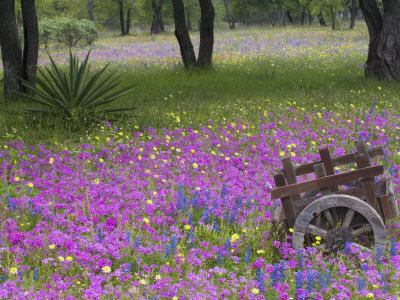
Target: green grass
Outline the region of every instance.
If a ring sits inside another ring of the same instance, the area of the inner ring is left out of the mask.
[[[217,122],[225,118],[229,121],[238,118],[246,120],[249,124],[258,122],[259,111],[279,111],[279,105],[288,102],[295,106],[311,108],[315,106],[342,110],[353,104],[361,110],[364,106],[369,107],[374,99],[378,99],[378,108],[400,110],[400,87],[398,83],[380,82],[364,79],[362,65],[366,58],[359,55],[350,60],[329,64],[323,61],[319,67],[320,59],[287,59],[279,61],[262,58],[238,62],[216,63],[212,69],[198,72],[187,71],[182,68],[171,69],[152,67],[148,69],[140,69],[124,71],[122,87],[135,82],[136,87],[133,93],[116,101],[115,106],[133,106],[138,108],[130,118],[120,119],[113,124],[125,127],[128,121],[139,127],[150,126],[155,128],[198,127],[212,119]],[[81,131],[74,131],[64,128],[56,121],[24,114],[22,108],[31,105],[21,100],[17,100],[6,105],[1,104],[0,121],[1,137],[3,141],[17,139],[33,144],[56,141],[63,142],[78,142],[97,127],[88,127]]]

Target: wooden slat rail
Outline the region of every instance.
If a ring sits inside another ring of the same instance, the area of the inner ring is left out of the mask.
[[[289,185],[297,183],[297,180],[293,163],[290,157],[289,157],[282,160],[283,170],[283,174],[286,180],[286,184]],[[292,194],[291,197],[292,201],[296,201],[301,199],[301,198],[300,194]]]
[[[334,193],[337,194],[341,194],[353,196],[363,199],[364,196],[365,198],[365,193],[363,188],[361,187],[355,187],[344,190],[340,190]],[[321,197],[322,196],[313,196],[315,197],[304,198],[298,201],[294,202],[294,207],[297,215],[307,206],[311,203],[317,199]],[[380,195],[378,197],[384,196],[385,190],[385,185],[387,185],[387,181],[378,181],[380,182],[373,183],[372,186],[374,191],[376,195]]]
[[[324,166],[325,174],[324,176],[317,176],[317,178],[319,177],[323,177],[327,175],[335,175],[333,163],[330,153],[329,148],[325,148],[320,150],[319,151],[319,155],[320,153],[321,160]],[[331,186],[330,189],[331,192],[335,192],[338,191],[338,187],[336,186]]]
[[[383,165],[379,165],[362,169],[358,169],[350,172],[340,174],[332,175],[308,181],[281,187],[278,187],[271,192],[271,199],[275,199],[279,198],[288,197],[293,194],[296,194],[316,190],[320,190],[328,187],[334,185],[339,185],[344,184],[350,181],[367,178],[380,175],[385,171]]]
[[[293,228],[296,219],[296,215],[292,200],[290,196],[286,196],[288,197],[281,197],[282,206],[286,217],[286,224],[287,228]],[[274,176],[275,185],[278,187],[287,187],[287,184],[284,176],[282,173]]]
[[[354,152],[356,153],[352,153],[337,157],[333,158],[332,157],[333,166],[336,167],[356,162],[355,159],[356,156],[359,155],[358,152]],[[311,163],[301,165],[297,167],[295,167],[295,170],[296,176],[306,175],[307,174],[314,173],[314,165],[322,163],[322,162],[323,161],[319,160]],[[371,158],[375,157],[379,155],[384,155],[383,147],[381,146],[376,146],[368,150],[369,157]],[[283,170],[280,170],[279,173],[283,173]]]

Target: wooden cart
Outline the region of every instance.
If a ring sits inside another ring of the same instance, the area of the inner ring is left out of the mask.
[[[272,190],[271,199],[281,199],[282,204],[279,208],[276,220],[278,224],[282,224],[285,231],[289,234],[289,228],[293,228],[292,239],[293,247],[297,249],[305,246],[305,241],[317,244],[326,251],[330,251],[344,248],[347,242],[351,242],[364,251],[375,253],[380,248],[384,253],[387,243],[385,224],[388,220],[398,217],[398,209],[391,179],[376,181],[374,177],[383,174],[384,170],[383,164],[371,166],[371,159],[384,153],[382,146],[367,149],[364,141],[358,140],[356,144],[357,152],[332,158],[328,148],[319,150],[320,160],[295,167],[290,157],[282,160],[283,169],[274,177],[276,188]],[[336,174],[335,167],[356,163],[356,169],[349,172]],[[312,180],[297,183],[297,176],[304,175],[314,173],[316,178]]]

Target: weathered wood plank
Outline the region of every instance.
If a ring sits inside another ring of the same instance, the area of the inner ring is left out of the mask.
[[[366,145],[364,140],[359,140],[361,139],[357,140],[356,139],[355,143],[358,154],[358,155],[362,155],[364,154],[369,156],[368,149]]]
[[[364,182],[363,185],[363,187],[365,195],[366,202],[372,206],[378,213],[382,218],[383,216],[382,211],[377,199],[375,192],[371,183],[369,182]]]
[[[332,158],[333,166],[336,167],[352,163],[355,163],[355,156],[360,154],[356,153],[352,153],[346,154],[342,156]],[[323,162],[320,160],[297,166],[295,169],[296,176],[299,176],[309,174],[314,172],[314,165]],[[384,155],[383,147],[381,146],[376,146],[368,150],[369,158],[373,158],[379,155]],[[279,172],[280,173],[284,172],[282,168]]]
[[[362,154],[361,155],[357,155],[355,156],[355,160],[357,165],[357,169],[360,169],[372,166],[368,155]],[[369,178],[367,178],[362,180],[362,182],[368,182],[372,183],[375,182],[375,178],[373,177]]]
[[[327,174],[326,173],[325,167],[323,163],[315,165],[314,164],[314,169],[316,174],[316,178],[319,178],[326,177]],[[328,187],[326,188],[320,190],[320,191],[322,195],[325,195],[330,194],[330,188]]]
[[[335,174],[332,159],[329,150],[329,148],[326,148],[319,150],[320,157],[325,169],[326,175],[333,175]],[[338,191],[338,186],[331,186],[330,189],[333,193],[334,192]]]
[[[275,188],[271,193],[271,198],[274,199],[280,198],[287,197],[293,194],[306,192],[316,190],[320,190],[328,187],[334,185],[340,185],[348,182],[354,180],[368,178],[373,176],[377,176],[383,173],[384,171],[383,165],[375,166],[340,174],[332,175],[308,181],[294,184],[287,186],[283,186]]]
[[[365,195],[364,189],[361,187],[355,187],[344,190],[340,190],[334,193],[337,194],[341,194],[353,196],[364,199]],[[304,208],[315,200],[321,197],[322,196],[315,196],[308,198],[304,198],[298,201],[294,202],[294,206],[296,211],[297,216]],[[372,186],[374,190],[375,194],[381,194],[383,191],[386,184],[386,181],[378,181],[380,182],[373,183]]]
[[[280,197],[281,199],[282,204],[285,216],[286,216],[286,221],[287,225],[289,228],[293,228],[296,218],[296,213],[291,199],[289,195],[285,197]],[[275,185],[278,187],[283,187],[287,186],[285,178],[283,174],[282,173],[274,176]]]
[[[297,183],[296,175],[295,173],[295,169],[291,158],[289,157],[282,159],[283,171],[283,173],[286,179],[286,183],[289,185],[292,184]],[[301,198],[300,194],[292,194],[291,197],[292,201],[296,201],[301,199]]]
[[[389,194],[381,196],[378,198],[381,205],[385,221],[386,223],[386,221],[397,217],[397,207],[395,207],[395,203],[393,200],[393,196],[392,194]]]

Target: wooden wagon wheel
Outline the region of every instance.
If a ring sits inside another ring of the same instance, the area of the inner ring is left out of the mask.
[[[363,251],[376,254],[378,247],[384,252],[386,248],[387,239],[385,226],[381,218],[372,206],[356,197],[347,195],[332,194],[322,197],[314,201],[301,211],[297,218],[295,223],[292,242],[295,249],[304,247],[305,238],[314,236],[314,241],[316,236],[321,237],[321,247],[328,251],[335,249],[343,249],[348,241],[356,244]]]

